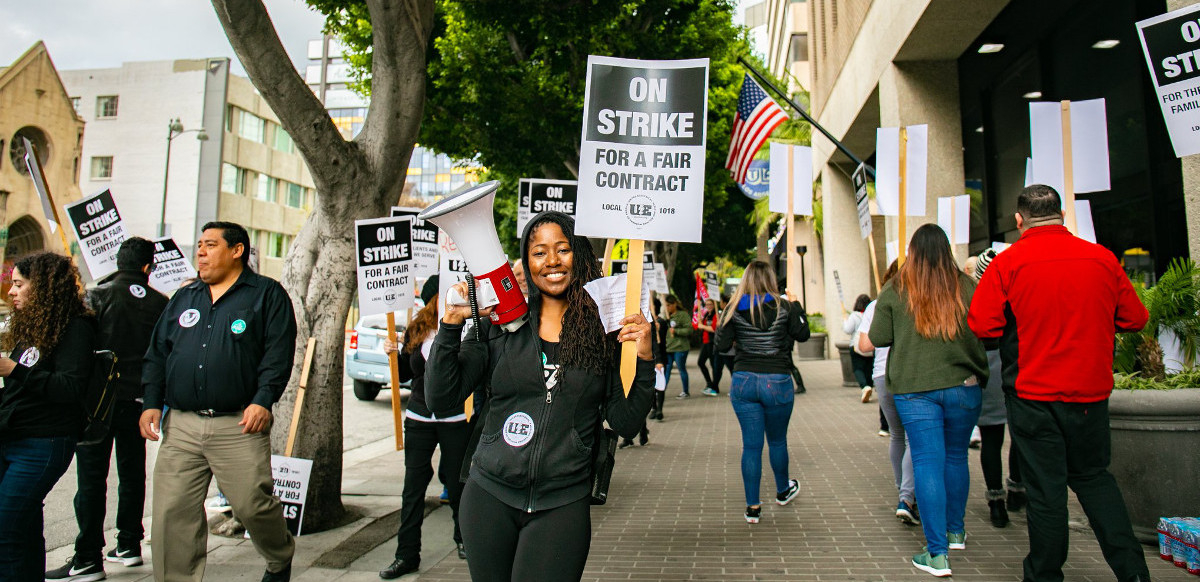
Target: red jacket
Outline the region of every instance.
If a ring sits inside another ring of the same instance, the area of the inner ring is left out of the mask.
[[[1148,314],[1111,251],[1073,236],[1061,225],[1034,227],[990,263],[975,292],[968,314],[969,327],[980,338],[1000,338],[1004,390],[1015,390],[1019,397],[1037,401],[1096,402],[1109,398],[1113,385],[1112,369],[1115,333],[1138,331],[1146,325]]]

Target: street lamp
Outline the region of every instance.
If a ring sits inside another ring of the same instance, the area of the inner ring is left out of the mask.
[[[174,139],[183,134],[193,132],[197,132],[196,139],[199,141],[208,141],[208,135],[203,127],[196,129],[185,130],[182,124],[178,118],[173,118],[169,123],[168,141],[167,145],[166,160],[164,170],[164,180],[161,212],[158,233],[160,237],[166,236],[166,227],[165,218],[168,187],[169,169],[171,146]]]

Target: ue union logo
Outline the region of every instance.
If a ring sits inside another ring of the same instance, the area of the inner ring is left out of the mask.
[[[761,199],[767,195],[769,191],[769,162],[766,160],[753,160],[751,163],[746,175],[746,180],[744,184],[739,184],[739,187],[746,196],[753,200],[757,200]]]

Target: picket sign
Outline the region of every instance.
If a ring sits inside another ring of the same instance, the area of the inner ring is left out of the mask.
[[[72,257],[71,249],[64,230],[61,226],[62,222],[48,186],[41,164],[37,157],[34,146],[28,138],[22,136],[23,144],[25,148],[25,163],[41,200],[45,217],[50,223],[52,232],[57,232],[64,251],[67,257]]]
[[[907,154],[908,136],[907,127],[901,126],[899,130],[899,157],[898,206],[899,210],[898,223],[899,242],[898,255],[898,266],[902,266],[906,259],[907,221],[907,191],[908,187]]]

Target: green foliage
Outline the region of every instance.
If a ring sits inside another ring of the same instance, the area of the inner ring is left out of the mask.
[[[1164,331],[1171,331],[1180,339],[1185,356],[1184,369],[1193,370],[1196,363],[1195,358],[1200,346],[1200,267],[1190,259],[1176,258],[1155,286],[1148,288],[1138,282],[1134,283],[1135,290],[1149,314],[1148,323],[1141,332],[1118,335],[1114,364],[1117,371],[1127,376],[1139,373],[1142,381],[1153,379],[1161,380],[1162,371],[1162,351],[1157,338]]]
[[[1200,368],[1192,368],[1179,373],[1167,376],[1162,381],[1144,377],[1138,373],[1130,374],[1124,374],[1120,373],[1114,374],[1114,389],[1143,390],[1165,390],[1185,388],[1195,388],[1200,387]]]
[[[704,245],[681,245],[678,265],[728,254],[744,255],[754,245],[753,232],[745,227],[751,211],[723,168],[744,69],[736,59],[751,52],[745,30],[732,24],[733,0],[565,0],[554,2],[527,0],[437,0],[437,18],[429,50],[426,100],[420,143],[456,159],[475,159],[505,184],[497,197],[498,215],[507,216],[501,205],[515,206],[516,182],[520,177],[574,178],[577,170],[588,54],[645,59],[711,58],[708,98]],[[363,0],[306,0],[327,15],[326,30],[342,40],[359,81],[357,89],[369,95],[372,38],[368,12]],[[505,242],[518,236],[503,218],[499,234]]]
[[[823,313],[819,312],[816,312],[808,314],[810,333],[828,333],[828,329],[825,325],[825,321]]]

